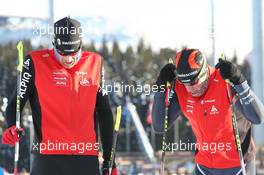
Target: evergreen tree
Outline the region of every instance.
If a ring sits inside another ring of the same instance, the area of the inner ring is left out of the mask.
[[[108,60],[109,58],[109,51],[107,46],[107,42],[104,36],[102,40],[102,45],[99,52],[100,52],[100,53],[104,58],[104,60]]]
[[[137,48],[137,54],[139,54],[140,55],[141,53],[142,55],[145,49],[144,39],[142,37],[139,41]]]
[[[123,71],[122,66],[123,56],[121,55],[123,55],[119,47],[119,45],[117,41],[115,40],[113,41],[112,56],[113,62],[116,70],[118,74],[122,75],[122,69]]]
[[[96,52],[96,49],[94,41],[91,41],[91,43],[87,45],[83,45],[84,49],[90,52]]]

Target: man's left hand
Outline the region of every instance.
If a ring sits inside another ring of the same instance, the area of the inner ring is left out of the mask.
[[[220,70],[220,72],[221,76],[225,79],[229,79],[234,85],[238,85],[243,83],[243,82],[247,80],[245,78],[237,66],[229,61],[225,60],[224,60],[221,58],[219,58],[219,62],[216,64],[215,68]]]

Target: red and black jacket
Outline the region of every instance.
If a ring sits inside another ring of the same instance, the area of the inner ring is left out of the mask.
[[[209,83],[207,92],[199,98],[193,97],[187,92],[185,86],[177,82],[174,87],[177,94],[182,94],[178,98],[179,104],[184,115],[188,119],[192,126],[193,131],[196,137],[196,142],[200,147],[198,148],[198,152],[195,157],[195,162],[201,165],[204,165],[209,168],[227,168],[236,167],[240,166],[239,157],[236,147],[234,134],[231,117],[232,111],[230,107],[230,103],[228,99],[226,82],[221,76],[218,70],[216,70],[210,67],[209,69],[210,73]],[[215,152],[209,149],[205,149],[200,146],[205,144],[211,145],[212,143],[217,145]],[[218,149],[218,145],[224,145],[225,148]]]
[[[96,53],[88,52],[83,52],[79,61],[73,68],[67,69],[60,65],[56,58],[53,50],[40,50],[33,51],[25,58],[22,73],[20,99],[21,97],[21,112],[28,98],[30,103],[32,112],[35,134],[35,144],[62,143],[73,145],[73,144],[86,143],[91,146],[83,152],[66,149],[63,150],[59,149],[48,150],[48,149],[39,151],[40,154],[61,154],[65,155],[69,154],[86,155],[97,155],[97,151],[94,147],[97,139],[95,120],[99,123],[101,130],[100,130],[104,153],[104,158],[109,158],[112,145],[113,119],[111,109],[109,105],[108,98],[100,89],[100,84],[102,57]],[[7,109],[7,122],[9,127],[15,124],[16,92],[15,91],[9,102]]]

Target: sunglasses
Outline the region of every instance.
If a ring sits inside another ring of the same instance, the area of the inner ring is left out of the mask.
[[[54,50],[57,60],[59,58],[72,56],[70,57],[77,57],[75,58],[79,59],[81,55],[81,49],[80,49],[77,51],[69,54],[65,54],[61,53],[58,49],[54,48]]]
[[[193,86],[191,87],[197,86],[201,84],[207,79],[208,75],[207,76],[207,71],[205,71],[201,76],[196,78],[195,80],[190,83],[181,83],[186,87],[190,87]]]
[[[181,84],[183,84],[185,86],[192,86],[202,83],[205,79],[206,81],[207,75],[207,71],[208,73],[207,68],[208,68],[206,62],[206,60],[204,60],[202,66],[201,70],[196,78],[192,82],[184,83],[181,82]]]

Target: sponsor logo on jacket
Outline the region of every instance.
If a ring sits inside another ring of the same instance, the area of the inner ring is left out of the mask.
[[[22,75],[21,79],[20,88],[20,98],[22,98],[23,100],[25,93],[26,95],[26,93],[28,86],[28,85],[31,80],[30,80],[32,76],[30,73],[26,72],[25,71]]]
[[[66,86],[67,84],[67,80],[66,73],[62,71],[54,71],[53,74],[53,81],[56,86]]]

